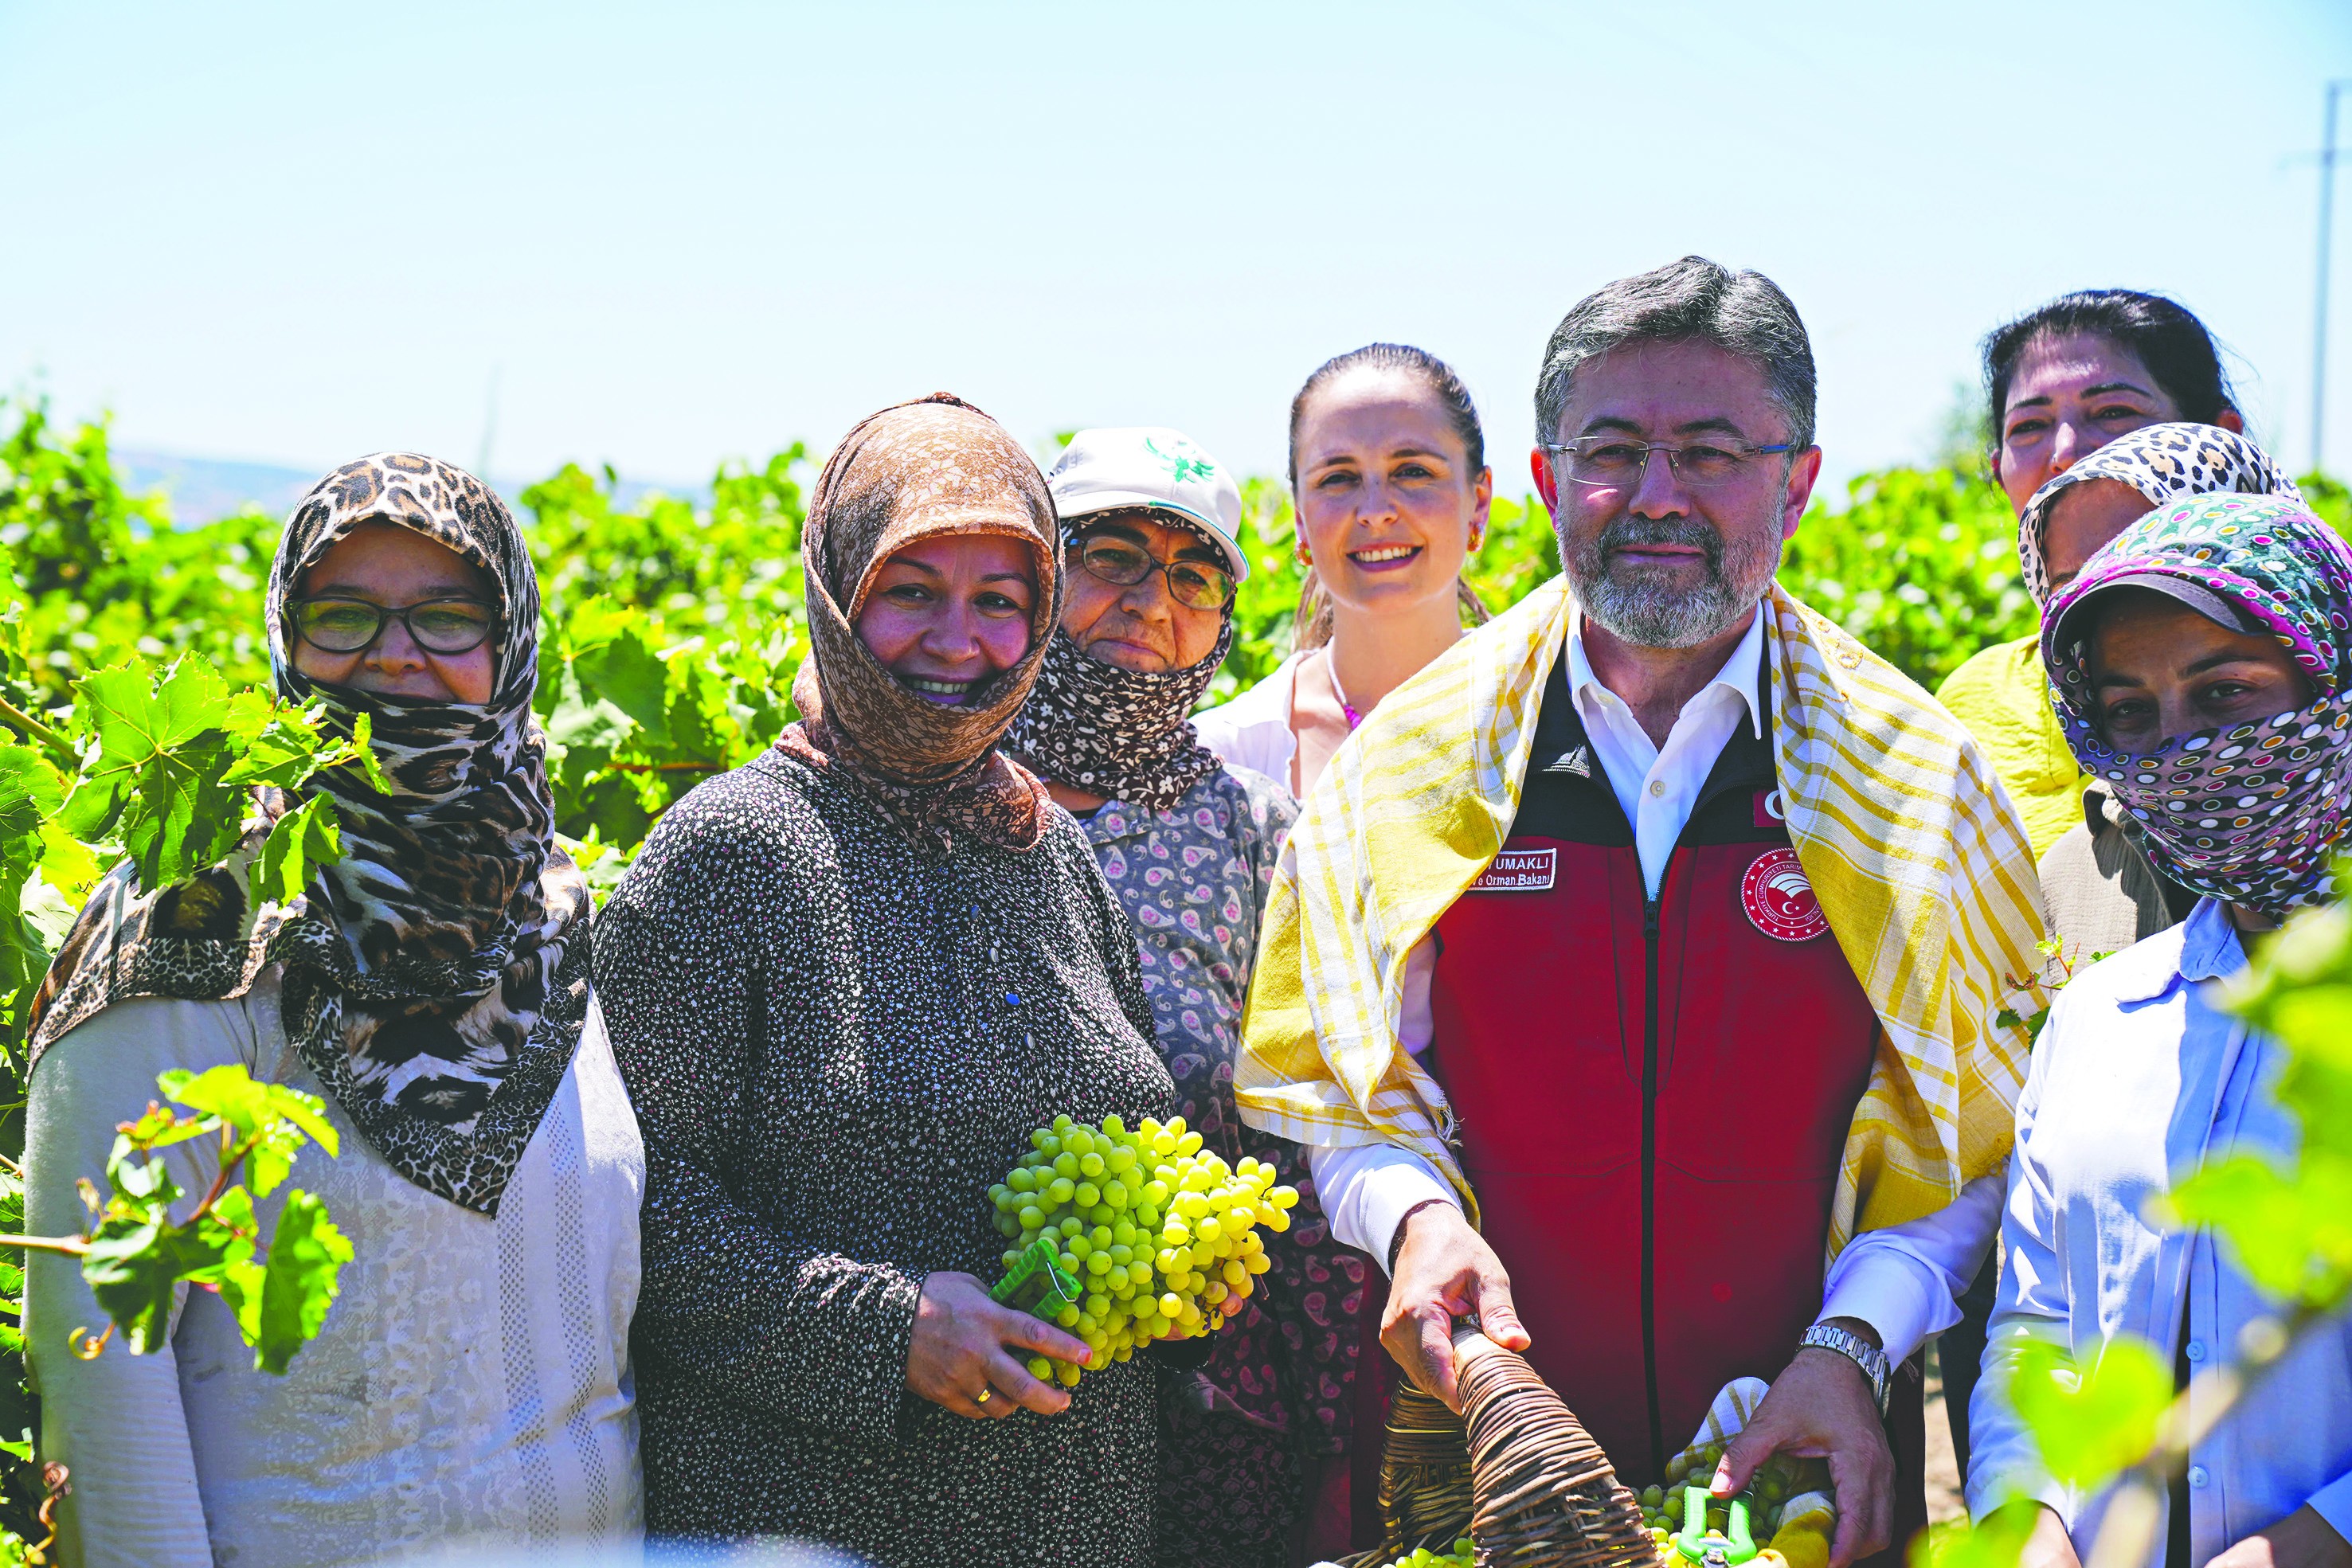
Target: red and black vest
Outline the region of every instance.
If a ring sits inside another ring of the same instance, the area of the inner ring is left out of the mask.
[[[1432,1065],[1456,1113],[1465,1170],[1481,1202],[1484,1233],[1509,1270],[1535,1364],[1636,1488],[1651,1483],[1694,1434],[1717,1392],[1734,1376],[1777,1377],[1821,1308],[1827,1218],[1854,1106],[1866,1087],[1879,1021],[1806,883],[1783,821],[1770,739],[1743,719],[1716,762],[1651,900],[1628,822],[1570,695],[1562,657],[1549,678],[1518,811],[1503,852],[1437,924]]]
[[[1484,1234],[1509,1270],[1533,1364],[1604,1448],[1622,1481],[1637,1489],[1662,1479],[1663,1464],[1692,1438],[1717,1390],[1736,1376],[1778,1377],[1821,1311],[1828,1217],[1853,1110],[1867,1084],[1879,1023],[1807,883],[1783,821],[1770,739],[1743,719],[1714,766],[1652,900],[1629,825],[1570,695],[1562,657],[1548,680],[1517,814],[1504,850],[1436,925],[1432,1066],[1456,1113],[1463,1166],[1482,1206]]]

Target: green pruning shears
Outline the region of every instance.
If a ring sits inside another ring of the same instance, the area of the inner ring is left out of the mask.
[[[1058,1252],[1052,1243],[1041,1237],[1032,1241],[990,1293],[991,1300],[1050,1322],[1064,1310],[1079,1308],[1084,1295],[1076,1277],[1062,1267]]]
[[[1711,1531],[1707,1518],[1711,1493],[1706,1485],[1692,1484],[1685,1491],[1685,1521],[1681,1531],[1672,1539],[1678,1553],[1688,1562],[1721,1568],[1748,1562],[1759,1554],[1750,1531],[1748,1504],[1744,1495],[1728,1499],[1727,1527],[1723,1531]]]

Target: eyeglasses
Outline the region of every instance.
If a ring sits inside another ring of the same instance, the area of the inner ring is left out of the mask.
[[[1234,600],[1236,585],[1233,574],[1213,563],[1185,558],[1162,563],[1140,547],[1115,538],[1097,538],[1075,544],[1072,548],[1084,570],[1097,579],[1121,587],[1142,583],[1156,570],[1165,575],[1170,596],[1180,604],[1201,611],[1222,611]]]
[[[1661,444],[1646,444],[1612,436],[1601,436],[1560,444],[1544,444],[1544,451],[1566,461],[1569,477],[1587,486],[1622,488],[1640,485],[1651,453],[1664,453],[1673,476],[1686,486],[1704,487],[1722,485],[1738,476],[1753,456],[1795,452],[1793,443],[1761,445],[1693,444],[1677,448]]]
[[[329,597],[298,601],[294,606],[294,626],[303,641],[326,653],[357,653],[374,644],[388,622],[398,620],[419,647],[432,653],[446,654],[465,653],[481,646],[496,631],[497,616],[491,608],[477,601],[460,598],[437,599],[394,609],[355,599]]]

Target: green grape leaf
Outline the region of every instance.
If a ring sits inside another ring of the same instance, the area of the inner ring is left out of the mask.
[[[36,836],[44,820],[56,813],[64,802],[64,788],[57,771],[38,750],[20,745],[0,745],[0,841],[11,842]]]
[[[242,753],[223,776],[222,783],[231,786],[269,785],[290,789],[310,776],[327,746],[319,730],[303,715],[279,711],[254,733]]]
[[[40,868],[43,879],[68,904],[67,915],[68,922],[92,885],[103,873],[97,856],[68,830],[62,821],[54,820],[42,824],[41,836],[43,852]]]
[[[187,1227],[196,1243],[190,1264],[180,1276],[189,1282],[220,1289],[248,1262],[257,1249],[258,1224],[249,1194],[241,1186],[226,1188],[210,1208],[194,1217]]]
[[[261,902],[288,905],[303,894],[311,866],[339,862],[342,853],[337,819],[328,797],[318,794],[284,813],[272,827],[250,871],[255,897]]]
[[[394,792],[393,783],[382,769],[373,746],[373,715],[361,711],[354,719],[353,733],[347,757],[338,760],[348,760],[358,767],[372,789],[380,793],[388,794]]]
[[[100,671],[77,684],[78,695],[100,743],[98,755],[85,764],[85,779],[109,782],[124,793],[114,826],[135,862],[142,888],[158,889],[221,857],[235,841],[242,819],[241,793],[221,781],[232,759],[231,726],[250,716],[233,712],[226,685],[205,660],[184,656],[155,680],[139,662]]]
[[[244,1256],[224,1260],[215,1278],[209,1281],[237,1319],[240,1333],[249,1346],[258,1344],[261,1333],[260,1320],[267,1279],[266,1262],[254,1260],[250,1248]]]
[[[340,1269],[354,1256],[350,1242],[331,1221],[322,1200],[299,1189],[289,1191],[278,1217],[256,1308],[250,1319],[240,1310],[240,1324],[256,1351],[256,1369],[282,1375],[295,1353],[317,1334],[338,1291]]]
[[[148,1354],[164,1343],[176,1284],[184,1268],[204,1266],[196,1238],[169,1224],[159,1207],[104,1219],[90,1237],[81,1270],[100,1306],[121,1329],[132,1354]]]
[[[1965,1516],[1935,1525],[1914,1539],[1907,1551],[1907,1568],[2017,1568],[2039,1511],[2039,1505],[2028,1498],[2007,1501],[1973,1526]]]
[[[2065,1352],[2046,1343],[2030,1343],[2021,1352],[2007,1388],[2011,1401],[2036,1440],[2044,1467],[2057,1479],[2085,1490],[2097,1488],[2146,1454],[2154,1442],[2158,1420],[2174,1396],[2171,1369],[2150,1345],[2136,1336],[2123,1335],[2106,1342],[2090,1371],[2084,1374]]]
[[[2225,1239],[2239,1268],[2270,1298],[2326,1309],[2352,1290],[2352,1164],[2329,1152],[2306,1149],[2294,1170],[2283,1171],[2259,1156],[2240,1154],[2203,1167],[2176,1186],[2158,1212],[2179,1225],[2210,1227]]]
[[[305,1140],[291,1124],[280,1119],[266,1124],[248,1151],[246,1166],[253,1195],[267,1197],[289,1176]]]
[[[137,1156],[163,1143],[181,1141],[173,1136],[142,1140],[136,1132],[118,1134],[108,1159],[107,1175],[114,1203],[126,1211],[149,1207],[162,1213],[181,1196],[181,1190],[162,1158],[140,1160]],[[169,1127],[169,1118],[152,1113],[141,1119],[143,1125],[152,1122]]]
[[[545,724],[551,748],[560,748],[556,768],[562,783],[576,789],[586,783],[588,775],[609,766],[612,758],[639,728],[629,716],[608,700],[584,701],[575,683],[568,683],[562,699]]]
[[[339,1153],[339,1134],[326,1117],[322,1100],[283,1084],[254,1081],[241,1063],[225,1063],[196,1074],[175,1069],[159,1076],[158,1082],[169,1099],[190,1111],[216,1117],[241,1140],[268,1127],[272,1122],[284,1121],[320,1145],[331,1157]]]
[[[55,821],[76,840],[95,842],[110,835],[118,821],[129,793],[126,779],[118,772],[96,778],[86,775],[78,779]]]
[[[667,701],[668,668],[646,641],[643,616],[632,615],[598,626],[604,636],[579,648],[572,662],[584,698],[607,700],[644,729],[654,745],[668,744]]]

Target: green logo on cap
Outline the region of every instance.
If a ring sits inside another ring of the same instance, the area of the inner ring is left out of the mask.
[[[1174,453],[1162,452],[1151,439],[1146,438],[1146,448],[1169,467],[1173,481],[1181,484],[1191,478],[1211,479],[1216,471],[1214,464],[1188,443],[1181,443]]]

